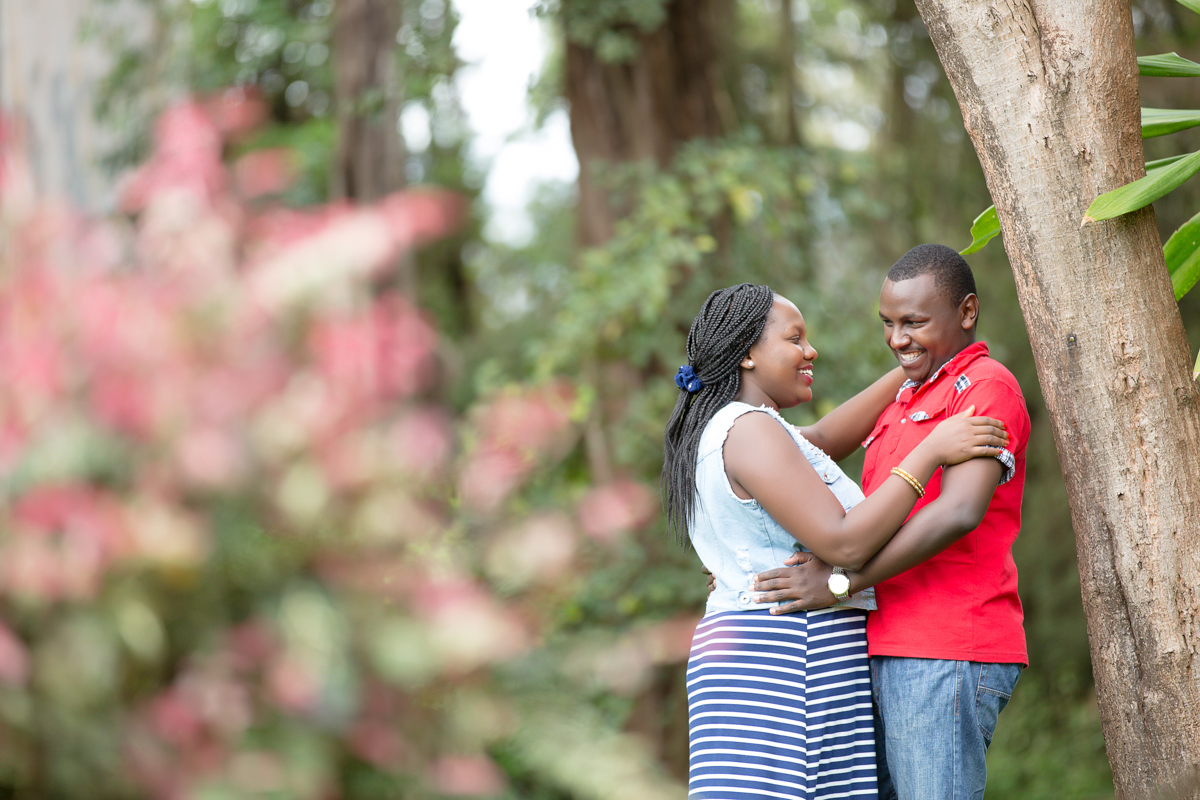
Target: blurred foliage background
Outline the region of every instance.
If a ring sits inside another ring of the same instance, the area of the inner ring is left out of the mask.
[[[104,163],[115,189],[111,213],[83,215],[39,194],[19,114],[6,118],[2,135],[0,303],[0,796],[19,798],[682,798],[687,746],[683,662],[706,589],[695,555],[669,542],[656,498],[662,436],[689,321],[710,290],[739,281],[766,282],[799,304],[819,353],[816,402],[788,413],[801,424],[824,413],[892,365],[874,316],[882,274],[907,248],[927,240],[965,247],[972,217],[991,204],[953,97],[911,0],[544,0],[531,4],[557,42],[528,98],[532,120],[568,108],[581,181],[542,185],[530,210],[535,232],[520,246],[485,237],[484,168],[466,157],[472,137],[456,93],[455,6],[443,0],[192,0],[164,3],[94,0],[83,33],[110,55],[92,103],[111,135]],[[996,244],[971,257],[982,295],[981,335],[1023,385],[1033,421],[1022,533],[1016,548],[1031,660],[989,752],[989,798],[1101,798],[1113,796],[1094,697],[1069,512],[1005,253]],[[1139,52],[1200,56],[1198,19],[1164,0],[1133,2]],[[1156,204],[1162,231],[1173,231],[1200,203],[1195,182]],[[1180,107],[1187,82],[1143,78],[1143,106]],[[404,142],[396,119],[415,108],[429,133]],[[1200,292],[1181,303],[1191,341],[1200,341]],[[127,36],[132,12],[147,35]]]

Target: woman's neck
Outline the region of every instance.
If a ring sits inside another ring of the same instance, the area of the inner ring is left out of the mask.
[[[747,381],[744,378],[733,400],[755,406],[768,406],[778,411],[780,407],[761,388],[751,382]]]

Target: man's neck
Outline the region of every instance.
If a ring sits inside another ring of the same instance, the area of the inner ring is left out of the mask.
[[[916,383],[918,387],[923,386],[931,380],[939,375],[946,366],[951,363],[964,351],[975,344],[975,339],[973,336],[967,341],[944,362],[931,371],[928,377],[923,381]]]

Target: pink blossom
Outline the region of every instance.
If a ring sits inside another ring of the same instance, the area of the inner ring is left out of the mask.
[[[571,441],[571,414],[575,401],[574,389],[564,381],[556,381],[526,392],[506,391],[474,413],[478,428],[483,432],[482,441],[468,458],[460,479],[460,488],[464,501],[470,507],[488,514],[496,511],[502,503],[523,481],[540,457],[553,458],[562,455]]]
[[[297,238],[285,247],[271,248],[249,262],[247,289],[253,302],[272,313],[312,306],[344,306],[361,288],[365,280],[375,275],[393,259],[397,252],[385,220],[378,211],[367,209],[346,209],[333,214],[309,235]]]
[[[36,197],[33,175],[28,162],[24,155],[24,146],[26,139],[24,127],[12,118],[4,115],[0,115],[0,215],[18,219],[26,217],[34,207]]]
[[[506,498],[518,487],[530,471],[533,463],[528,455],[512,448],[500,448],[486,445],[470,457],[461,473],[459,485],[464,504],[470,508],[486,513],[495,512]]]
[[[581,501],[578,510],[581,525],[587,534],[600,541],[611,541],[623,533],[643,527],[653,518],[658,509],[657,496],[643,484],[627,480],[620,480],[613,483],[593,489]]]
[[[269,260],[327,227],[335,221],[352,213],[352,206],[345,200],[324,205],[314,209],[296,209],[284,207],[270,207],[248,220],[245,231],[248,260],[252,263]]]
[[[215,427],[205,427],[191,430],[182,437],[178,445],[177,456],[184,477],[195,485],[214,488],[233,488],[245,474],[248,467],[240,446],[227,432]]]
[[[445,412],[433,407],[425,407],[405,412],[393,423],[388,432],[388,451],[396,467],[402,472],[420,477],[428,477],[438,473],[447,463],[451,454],[453,443],[449,420]]]
[[[377,553],[365,558],[353,559],[326,554],[316,565],[317,571],[323,581],[344,590],[391,600],[407,601],[415,591],[420,574],[408,558],[381,557]]]
[[[276,194],[288,188],[294,180],[296,171],[294,154],[289,150],[282,148],[255,149],[237,161],[234,166],[234,176],[240,195],[249,200],[266,194]]]
[[[347,734],[347,743],[353,753],[363,760],[381,769],[394,769],[401,766],[408,755],[409,749],[405,741],[399,734],[394,723],[385,721],[368,719],[356,722]]]
[[[239,672],[247,673],[266,665],[280,647],[275,635],[270,626],[261,619],[254,619],[230,629],[225,636],[225,649],[232,667]]]
[[[42,539],[22,537],[7,543],[0,551],[0,587],[6,595],[51,600],[59,599],[63,594],[61,574],[62,564],[53,544]]]
[[[686,661],[690,652],[695,629],[700,619],[699,615],[691,614],[681,614],[667,620],[653,624],[644,633],[655,664],[671,664]]]
[[[524,393],[508,392],[502,394],[481,412],[478,422],[488,440],[500,446],[537,452],[550,451],[561,442],[562,434],[569,428],[571,411],[575,401],[575,392],[569,384],[558,381]]]
[[[567,574],[577,550],[578,536],[569,518],[562,513],[543,513],[525,519],[500,532],[488,545],[486,553],[486,564],[490,575],[499,585],[521,587],[532,583],[547,584],[555,582]]]
[[[399,295],[381,297],[373,312],[382,330],[380,359],[385,389],[389,396],[406,397],[427,388],[433,379],[434,355],[438,336],[428,321]]]
[[[209,204],[225,191],[226,179],[221,160],[222,137],[217,127],[199,104],[189,101],[170,108],[160,116],[156,128],[156,145],[150,160],[129,178],[121,193],[121,206],[129,212],[143,211],[159,198],[175,190],[182,190]]]
[[[302,713],[313,710],[318,702],[320,693],[320,679],[305,662],[284,655],[274,661],[268,672],[266,678],[267,687],[272,700],[280,709],[293,713]]]
[[[203,734],[203,721],[194,708],[176,691],[170,691],[154,699],[150,706],[148,716],[154,732],[163,739],[178,747],[184,748],[189,747]]]
[[[94,376],[91,387],[91,411],[95,418],[111,428],[137,438],[149,437],[155,426],[151,395],[146,390],[144,383],[136,373],[103,372]]]
[[[25,645],[7,626],[0,622],[0,681],[10,685],[23,686],[28,678],[30,665],[28,652]]]
[[[22,454],[28,442],[28,429],[16,419],[15,410],[10,408],[4,408],[4,402],[0,399],[0,473],[8,473]]]
[[[369,412],[382,400],[403,398],[428,386],[433,376],[436,333],[401,297],[389,295],[379,298],[366,315],[336,317],[322,320],[314,328],[309,340],[318,370],[337,391],[337,396],[346,403],[346,411],[357,416]]]
[[[228,88],[221,92],[202,99],[202,107],[208,117],[222,134],[232,137],[251,131],[266,120],[269,114],[269,109],[257,86],[249,85]]]
[[[392,231],[394,244],[398,249],[407,250],[444,235],[458,227],[464,218],[467,206],[463,197],[443,189],[423,187],[418,189],[390,194],[379,203],[379,207],[388,225]]]
[[[40,487],[19,499],[14,506],[12,516],[15,536],[6,543],[0,553],[0,584],[7,592],[54,600],[61,598],[85,598],[95,595],[107,567],[124,546],[126,539],[122,516],[115,500],[85,487],[64,485]]]
[[[428,623],[429,638],[434,652],[447,672],[467,672],[492,662],[510,659],[523,652],[530,646],[532,637],[526,624],[513,609],[503,604],[492,594],[476,582],[460,577],[448,576],[430,580],[418,587],[413,598],[413,611]]]
[[[328,304],[346,299],[346,292],[393,263],[398,254],[450,230],[461,221],[462,199],[446,191],[424,191],[393,194],[374,206],[353,207],[346,204],[334,205],[316,214],[279,211],[269,212],[249,224],[253,244],[248,264],[252,297],[264,308],[274,311],[305,304]]]
[[[459,796],[497,795],[504,790],[505,781],[502,773],[491,759],[483,755],[475,756],[444,756],[434,762],[431,769],[431,780],[438,793]]]
[[[193,566],[201,562],[207,554],[210,543],[207,532],[195,514],[163,497],[155,496],[156,492],[147,487],[129,502],[125,511],[126,522],[130,536],[127,556],[132,559],[142,560],[158,565],[179,569]],[[142,485],[152,484],[157,476],[152,475],[141,480]]]
[[[218,663],[203,669],[196,669],[184,674],[176,684],[175,690],[187,708],[201,720],[207,729],[222,738],[234,737],[240,734],[253,722],[254,716],[250,693],[247,686],[226,673]]]

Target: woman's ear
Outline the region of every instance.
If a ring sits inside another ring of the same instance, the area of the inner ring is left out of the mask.
[[[754,363],[752,359],[747,357],[740,362],[740,366],[744,369],[754,369]]]

